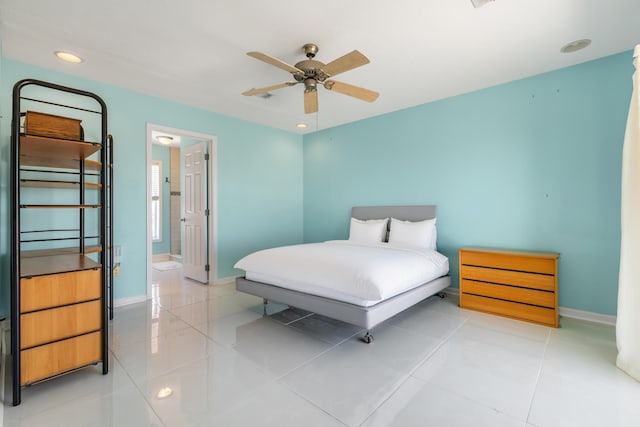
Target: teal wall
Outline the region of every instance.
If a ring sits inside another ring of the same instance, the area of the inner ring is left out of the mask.
[[[606,314],[616,314],[620,234],[620,194],[621,154],[631,90],[632,53],[626,52],[599,60],[307,135],[304,140],[304,241],[310,242],[347,237],[350,207],[356,205],[433,204],[438,206],[438,247],[450,260],[453,283],[457,286],[458,248],[469,245],[557,251],[561,253],[559,268],[559,302],[561,306]]]
[[[170,228],[171,219],[170,212],[170,183],[165,178],[170,178],[170,151],[168,146],[161,146],[153,143],[152,148],[152,159],[161,161],[162,210],[161,218],[162,224],[162,230],[161,241],[152,243],[152,254],[169,254],[171,241]]]
[[[1,81],[0,162],[1,281],[0,294],[6,314],[8,305],[7,234],[9,125],[11,88],[18,79],[34,77],[96,92],[106,100],[110,112],[109,127],[115,138],[115,241],[123,247],[122,276],[116,280],[116,299],[144,294],[146,281],[145,126],[149,122],[217,136],[218,278],[240,273],[231,267],[242,255],[266,247],[347,237],[349,210],[353,205],[412,204],[438,204],[439,249],[450,257],[453,282],[457,283],[457,248],[472,245],[560,251],[560,306],[606,314],[616,313],[620,226],[620,175],[621,153],[633,71],[630,51],[584,64],[306,135],[300,136],[156,98],[5,59],[0,62]]]
[[[216,277],[220,278],[238,274],[232,265],[242,256],[257,249],[302,242],[302,140],[301,136],[119,88],[29,65],[4,58],[2,62],[2,79],[0,83],[0,109],[2,113],[0,141],[0,170],[2,186],[0,194],[3,230],[0,256],[3,261],[0,281],[3,298],[1,315],[8,312],[9,303],[8,299],[9,273],[7,268],[8,244],[7,222],[9,159],[9,127],[11,111],[11,91],[15,82],[24,78],[36,78],[91,91],[103,97],[109,109],[109,130],[114,136],[114,168],[115,244],[122,245],[122,274],[114,282],[116,299],[146,294],[146,122],[217,136],[217,159],[218,269]]]

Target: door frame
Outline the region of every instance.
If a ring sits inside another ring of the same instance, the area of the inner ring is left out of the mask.
[[[217,277],[218,256],[217,245],[217,137],[213,135],[195,132],[183,129],[175,128],[148,122],[146,123],[146,192],[147,228],[146,235],[147,257],[147,298],[152,297],[152,255],[151,228],[151,182],[152,148],[153,144],[152,131],[158,131],[181,136],[198,139],[204,141],[207,145],[209,156],[209,161],[207,169],[207,177],[208,197],[210,213],[208,224],[208,239],[209,243],[208,252],[208,262],[210,266],[209,279],[208,284],[213,284]]]

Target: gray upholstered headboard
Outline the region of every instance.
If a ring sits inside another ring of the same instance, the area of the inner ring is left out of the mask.
[[[436,216],[436,205],[425,205],[423,206],[377,206],[355,207],[352,208],[352,217],[362,220],[388,218],[392,217],[400,220],[409,221],[420,221],[435,218]]]

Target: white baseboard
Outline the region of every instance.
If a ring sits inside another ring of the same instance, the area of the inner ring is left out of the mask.
[[[559,307],[559,316],[564,317],[578,319],[583,320],[609,325],[616,325],[616,316],[603,314],[592,312],[574,309],[563,307]],[[448,287],[444,291],[449,294],[455,295],[459,295],[459,288],[455,288]]]
[[[241,276],[231,276],[227,277],[221,278],[216,279],[213,283],[215,285],[220,285],[227,284],[235,282],[235,279]]]
[[[152,262],[161,262],[170,261],[171,259],[171,257],[169,253],[165,253],[163,254],[153,254],[152,257]]]
[[[447,287],[442,291],[448,294],[455,295],[459,295],[459,289],[457,288]]]
[[[114,307],[119,307],[137,303],[146,301],[147,299],[146,295],[136,295],[134,296],[116,299],[114,302]]]
[[[5,391],[6,373],[6,369],[5,367],[9,356],[4,356],[0,355],[1,360],[0,363],[0,427],[1,427],[5,424],[3,424],[4,414]]]
[[[10,345],[11,340],[10,333],[10,320],[6,319],[1,321],[0,322],[0,427],[3,427],[4,407],[6,387],[5,389],[8,374],[7,369],[7,364],[9,363],[11,350]]]
[[[564,317],[577,319],[615,326],[616,324],[617,317],[612,315],[608,315],[592,312],[568,308],[560,307],[559,310],[560,317]]]

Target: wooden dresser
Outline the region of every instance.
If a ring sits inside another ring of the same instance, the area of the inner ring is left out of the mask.
[[[557,277],[559,252],[541,252],[474,247],[466,247],[459,250],[460,300],[460,307],[504,316],[554,327],[558,327],[558,282]]]

